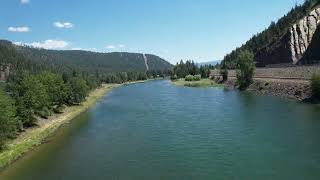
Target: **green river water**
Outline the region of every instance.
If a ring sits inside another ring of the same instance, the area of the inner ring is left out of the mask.
[[[168,80],[162,80],[126,86],[115,89],[87,112],[75,119],[72,123],[65,126],[45,144],[35,149],[0,173],[0,180],[114,180],[150,180],[165,179],[182,180],[195,179],[199,180],[230,179],[241,180],[310,179],[320,179],[320,106],[299,103],[275,97],[254,95],[235,91],[227,91],[221,88],[191,88],[174,86]]]

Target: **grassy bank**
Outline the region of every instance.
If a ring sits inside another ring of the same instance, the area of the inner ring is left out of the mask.
[[[180,79],[172,81],[172,83],[178,86],[195,87],[223,87],[222,85],[218,84],[213,81],[209,79],[202,79],[199,81],[185,81],[185,79]]]
[[[8,143],[5,149],[0,154],[0,168],[4,168],[16,160],[20,157],[25,153],[31,150],[44,142],[46,138],[53,134],[58,128],[67,123],[79,115],[84,112],[94,104],[102,97],[108,92],[115,88],[121,85],[115,84],[109,84],[107,85],[103,85],[101,88],[91,91],[85,102],[78,106],[67,107],[62,114],[57,114],[52,116],[46,120],[40,120],[38,127],[28,129],[17,138]]]

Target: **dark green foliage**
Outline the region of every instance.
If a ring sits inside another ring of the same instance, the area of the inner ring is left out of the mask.
[[[171,65],[159,57],[151,55],[146,55],[150,71],[146,72],[146,68],[142,54],[126,53],[97,53],[81,51],[56,51],[17,46],[8,41],[0,41],[0,65],[1,69],[6,69],[7,83],[0,82],[0,90],[5,86],[13,101],[1,91],[0,96],[0,149],[8,137],[13,137],[17,130],[21,130],[37,124],[38,119],[43,118],[47,118],[54,113],[61,113],[66,105],[81,104],[86,98],[90,90],[98,87],[103,83],[123,83],[129,81],[145,80],[152,77],[163,77],[171,73]]]
[[[203,65],[205,66],[201,66],[200,69],[200,73],[202,78],[208,78],[210,75],[210,70],[213,69],[213,66],[209,65]]]
[[[0,66],[5,66],[10,67],[10,71],[22,71],[27,69],[33,71],[33,72],[37,72],[41,71],[45,69],[45,66],[43,66],[40,64],[36,64],[25,58],[21,55],[22,54],[17,53],[16,49],[12,46],[11,42],[7,41],[1,41],[0,39]]]
[[[89,91],[89,87],[86,82],[86,81],[79,77],[73,77],[68,83],[68,85],[70,89],[70,93],[68,99],[68,103],[71,104],[78,104],[85,100],[85,99],[87,96]]]
[[[45,64],[60,71],[70,71],[70,69],[74,69],[78,71],[92,72],[107,73],[124,72],[137,71],[146,71],[146,66],[144,60],[143,54],[135,53],[116,52],[112,53],[101,53],[85,51],[64,51],[50,50],[30,48],[30,47],[15,46],[18,52],[28,59],[29,59],[38,64]],[[150,70],[167,70],[172,68],[172,65],[158,56],[150,55],[147,54],[148,63]]]
[[[222,81],[225,82],[228,80],[228,70],[225,66],[224,68],[220,69],[220,73],[222,77]]]
[[[240,90],[243,90],[247,88],[253,81],[253,77],[255,68],[254,61],[254,56],[252,52],[245,50],[243,51],[241,51],[238,57],[237,62],[237,80]]]
[[[9,84],[13,98],[15,99],[17,107],[17,115],[21,120],[24,126],[30,127],[36,123],[36,116],[46,117],[50,115],[48,110],[50,106],[50,98],[46,90],[46,87],[42,84],[40,80],[37,76],[25,73],[14,81]]]
[[[120,84],[125,82],[132,81],[146,80],[152,78],[159,76],[157,75],[151,75],[149,72],[149,76],[147,72],[123,72],[121,73],[113,73],[105,75],[102,79],[103,82],[110,83],[120,83]],[[157,74],[156,72],[155,74]]]
[[[313,75],[311,82],[312,92],[313,98],[318,101],[320,101],[320,74],[317,74]]]
[[[173,66],[169,63],[163,59],[157,56],[149,54],[146,54],[147,60],[148,58],[148,62],[149,70],[152,71],[161,71],[159,72],[171,70]]]
[[[176,75],[173,75],[169,78],[173,81],[178,79],[178,76]]]
[[[8,138],[12,138],[16,136],[18,122],[16,118],[15,117],[15,113],[16,111],[13,100],[8,96],[5,93],[1,87],[0,90],[0,150],[2,149],[5,143],[5,142]]]
[[[186,61],[186,63],[184,63],[181,59],[180,63],[177,63],[175,67],[174,65],[173,72],[171,72],[171,76],[172,78],[175,74],[176,75],[178,80],[180,78],[184,78],[188,75],[192,75],[192,76],[200,74],[202,78],[208,78],[210,75],[210,71],[215,68],[214,66],[210,65],[206,65],[200,66],[200,68],[192,61]]]
[[[231,69],[236,69],[236,60],[241,52],[241,51],[246,50],[251,51],[255,55],[261,50],[266,48],[267,51],[277,43],[285,34],[291,26],[306,15],[313,9],[315,5],[319,4],[319,0],[306,0],[303,5],[297,5],[286,15],[281,18],[276,22],[272,22],[268,28],[261,32],[255,35],[248,41],[243,45],[241,47],[237,48],[229,54],[225,56],[221,66],[226,65]]]
[[[47,92],[49,98],[49,102],[51,107],[59,107],[66,103],[69,93],[70,95],[70,90],[69,88],[64,82],[61,75],[60,77],[60,75],[45,71],[46,72],[43,72],[38,75],[38,78],[44,87],[46,92]]]
[[[186,61],[186,63],[185,63],[181,60],[179,64],[178,62],[174,68],[174,74],[178,76],[178,78],[184,78],[188,75],[194,75],[199,73],[199,69],[193,61]]]
[[[138,76],[138,80],[147,80],[148,78],[146,73],[144,72],[140,72]]]
[[[175,66],[174,69],[175,74],[179,77],[177,78],[183,78],[190,74],[190,75],[194,75],[198,72],[198,68],[197,67],[193,61],[186,61],[186,63],[183,62],[183,61],[179,61],[181,62]]]

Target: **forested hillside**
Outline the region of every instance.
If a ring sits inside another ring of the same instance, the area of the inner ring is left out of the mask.
[[[117,52],[111,53],[100,53],[87,51],[73,50],[66,50],[62,51],[54,50],[39,49],[30,47],[22,46],[18,46],[14,45],[7,41],[2,41],[1,44],[14,47],[20,55],[24,56],[27,59],[38,64],[42,64],[44,63],[48,66],[54,67],[60,69],[68,68],[75,69],[83,71],[97,71],[105,73],[118,72],[146,71],[146,67],[143,56],[142,54],[134,53]],[[148,64],[151,70],[167,70],[172,68],[172,65],[163,59],[157,56],[153,55],[147,55]]]
[[[235,63],[241,51],[248,50],[252,52],[255,56],[255,60],[263,66],[269,63],[283,63],[282,60],[283,55],[281,54],[277,57],[273,51],[279,51],[278,45],[279,47],[282,42],[284,47],[289,49],[290,44],[284,44],[282,41],[288,33],[288,32],[293,25],[306,16],[319,4],[319,0],[306,0],[304,4],[300,5],[296,5],[291,11],[281,18],[276,22],[272,22],[268,28],[261,32],[253,36],[253,37],[240,47],[236,49],[229,54],[225,56],[221,66],[226,67],[233,68],[235,67]],[[270,59],[272,57],[275,59],[271,62],[261,62],[266,61]],[[270,54],[274,56],[269,56],[267,58],[263,57],[266,54]]]
[[[130,81],[145,80],[151,78],[168,75],[170,73],[172,65],[159,57],[152,55],[146,55],[146,61],[143,54],[129,53],[99,53],[84,51],[60,51],[40,49],[14,45],[8,41],[0,41],[0,150],[3,148],[7,139],[14,138],[26,128],[36,125],[40,119],[45,119],[55,113],[63,113],[64,107],[81,104],[85,100],[88,95],[89,91],[98,87],[103,83],[122,83]]]

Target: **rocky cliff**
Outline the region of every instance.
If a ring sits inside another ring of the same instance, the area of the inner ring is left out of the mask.
[[[0,81],[6,81],[10,74],[11,66],[11,65],[6,64],[2,64],[2,66],[0,63]]]
[[[262,49],[257,53],[255,58],[258,66],[266,66],[272,64],[307,64],[316,63],[320,62],[320,46],[318,46],[320,42],[319,40],[320,30],[320,8],[316,8],[308,14],[308,15],[301,19],[289,29],[287,33],[276,43],[271,46],[266,47]]]

